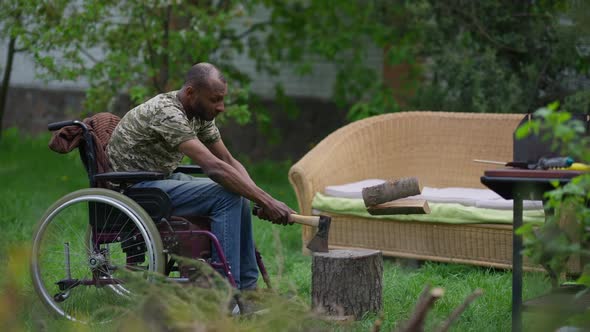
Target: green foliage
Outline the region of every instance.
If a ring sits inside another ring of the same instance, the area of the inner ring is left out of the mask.
[[[414,49],[421,31],[419,25],[415,24],[414,17],[409,15],[408,8],[413,2],[400,0],[390,1],[383,0],[371,1],[356,0],[350,1],[296,1],[264,0],[265,5],[272,10],[271,19],[271,30],[263,40],[251,38],[248,44],[256,49],[260,47],[271,50],[269,53],[259,52],[251,54],[261,68],[271,73],[276,72],[283,63],[293,64],[297,71],[303,74],[310,72],[316,62],[327,62],[333,64],[336,71],[336,78],[333,88],[333,100],[341,107],[351,107],[348,116],[350,120],[399,110],[399,102],[393,98],[391,89],[387,88],[382,76],[381,63],[377,68],[371,67],[368,61],[371,50],[382,50],[387,64],[414,63]],[[409,85],[417,77],[408,77]]]
[[[586,1],[479,1],[453,0],[449,1],[424,1],[424,8],[415,14],[422,19],[424,29],[421,54],[429,59],[426,65],[430,77],[419,87],[413,104],[420,108],[464,112],[498,112],[521,113],[534,110],[555,100],[561,101],[581,89],[579,80],[588,77],[588,67],[590,63],[590,53],[586,51],[588,33],[586,16],[589,8]]]
[[[580,79],[588,76],[590,57],[586,40],[590,32],[587,2],[571,0],[539,1],[398,0],[308,1],[257,0],[239,1],[100,0],[66,1],[7,0],[0,15],[3,36],[18,36],[19,49],[31,52],[46,79],[74,80],[83,79],[88,83],[86,106],[89,111],[107,111],[119,94],[129,94],[134,103],[139,103],[157,93],[179,87],[188,67],[196,62],[209,61],[221,67],[230,82],[229,116],[235,116],[240,124],[250,121],[251,108],[261,115],[254,118],[264,130],[277,140],[269,122],[272,115],[261,109],[251,92],[251,79],[235,61],[236,55],[245,55],[254,60],[258,72],[275,75],[288,64],[297,76],[313,73],[316,63],[331,63],[336,71],[336,78],[332,87],[333,99],[340,107],[349,107],[349,121],[406,108],[477,112],[527,112],[555,100],[561,101],[566,110],[587,110],[589,91],[580,91]],[[395,94],[384,79],[381,66],[372,67],[367,60],[371,54],[370,50],[381,52],[386,65],[408,64],[409,70]],[[298,115],[278,85],[274,93],[286,111]],[[415,98],[399,101],[399,94]]]
[[[590,159],[590,150],[584,147],[590,146],[590,137],[586,136],[586,123],[576,119],[572,119],[572,113],[565,111],[557,112],[560,103],[556,102],[545,108],[538,109],[535,113],[536,120],[525,123],[525,124],[516,130],[517,138],[523,138],[530,134],[541,135],[541,139],[552,145],[552,149],[556,150],[558,147],[562,149],[564,155],[568,155],[578,162],[588,162]]]
[[[389,88],[385,86],[381,88],[380,92],[367,101],[360,101],[352,105],[347,115],[348,119],[351,121],[356,121],[368,117],[385,113],[396,112],[400,110],[400,106],[397,103]]]
[[[57,0],[39,4],[35,1],[13,0],[15,11],[29,15],[11,33],[19,36],[19,43],[33,54],[46,79],[71,80],[83,79],[88,82],[86,109],[92,111],[107,111],[119,94],[129,94],[134,103],[139,103],[156,93],[179,87],[186,69],[195,62],[208,61],[220,66],[230,82],[232,96],[229,107],[242,123],[249,120],[247,105],[257,102],[250,98],[249,77],[233,61],[238,54],[245,54],[256,62],[257,71],[275,75],[288,63],[297,75],[306,75],[312,72],[317,61],[333,63],[337,71],[337,78],[334,84],[334,100],[344,107],[358,102],[363,105],[356,108],[351,118],[397,110],[397,103],[385,87],[380,74],[381,68],[370,68],[366,61],[369,49],[388,49],[386,56],[388,63],[413,63],[412,46],[420,31],[413,28],[403,1],[397,1],[395,7],[388,1],[288,1],[272,0],[224,1],[113,1],[85,0],[76,2]],[[298,114],[285,98],[284,92],[278,85],[275,94],[288,113]],[[0,20],[13,25],[11,21],[0,16]],[[357,111],[368,107],[372,110],[366,112]],[[264,114],[259,120],[264,124]]]
[[[248,120],[246,101],[248,97],[248,78],[231,65],[228,59],[231,54],[241,50],[243,46],[237,31],[230,23],[250,13],[240,3],[217,1],[209,2],[147,1],[109,1],[85,0],[77,2],[64,1],[59,7],[61,19],[50,26],[46,34],[38,36],[33,52],[38,64],[44,69],[44,77],[48,79],[73,80],[84,78],[88,83],[86,108],[91,111],[107,111],[120,94],[128,93],[134,103],[141,103],[155,94],[177,88],[183,83],[185,71],[194,63],[206,61],[215,63],[223,70],[231,84],[229,109],[236,109],[234,113],[241,123]]]
[[[194,269],[194,283],[186,284],[170,282],[165,276],[154,274],[152,282],[148,282],[142,277],[134,273],[127,273],[126,278],[134,289],[141,290],[137,293],[133,294],[136,305],[132,308],[121,308],[124,314],[121,318],[116,320],[112,325],[120,330],[157,330],[184,331],[188,325],[193,329],[228,331],[257,331],[262,330],[275,331],[296,328],[300,330],[308,330],[322,325],[310,312],[307,303],[295,296],[288,301],[272,291],[263,291],[240,294],[242,301],[249,303],[255,303],[269,311],[266,315],[242,320],[236,319],[230,315],[231,310],[235,304],[234,298],[239,293],[230,284],[208,265],[202,262],[177,257]]]
[[[577,92],[565,98],[565,102],[563,106],[563,109],[571,113],[575,113],[590,114],[590,89],[586,89]]]
[[[574,255],[578,255],[582,262],[587,262],[578,282],[590,288],[590,208],[588,204],[590,200],[590,173],[584,173],[562,187],[557,187],[558,183],[554,183],[555,189],[547,193],[545,207],[547,216],[545,224],[537,229],[529,226],[519,229],[519,234],[524,235],[526,247],[525,252],[534,261],[550,268],[557,276],[565,270],[568,258]],[[554,146],[560,146],[562,155],[570,155],[576,162],[590,164],[590,140],[586,133],[586,125],[580,121],[571,119],[571,114],[566,111],[557,111],[559,104],[554,103],[547,107],[536,111],[534,120],[519,129],[517,135],[522,138],[528,133],[546,132],[545,140],[551,139]]]
[[[590,54],[587,50],[588,24],[588,3],[576,1],[468,1],[464,0],[442,1],[425,0],[417,1],[349,1],[336,5],[333,1],[289,2],[266,0],[265,5],[272,9],[272,30],[261,45],[258,38],[249,45],[279,47],[271,52],[252,54],[262,68],[272,73],[278,69],[276,65],[285,62],[295,64],[303,73],[313,67],[314,61],[323,60],[333,62],[337,69],[337,78],[334,85],[334,99],[340,106],[350,106],[348,118],[354,120],[369,116],[410,108],[468,112],[501,112],[522,113],[533,110],[553,100],[559,100],[573,107],[581,108],[588,99],[587,93],[580,95],[583,78],[588,76]],[[402,107],[381,75],[382,68],[371,68],[367,66],[368,51],[371,47],[384,50],[384,63],[388,65],[407,64],[410,69],[401,89],[406,95],[416,94]]]

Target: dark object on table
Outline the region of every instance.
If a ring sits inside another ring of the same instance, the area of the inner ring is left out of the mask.
[[[532,133],[527,137],[520,139],[516,139],[516,130],[513,136],[514,147],[513,150],[513,160],[518,161],[524,161],[533,164],[540,160],[542,158],[550,158],[562,156],[561,149],[559,146],[555,149],[551,149],[553,138],[551,131],[541,130],[538,135]],[[588,114],[581,114],[572,114],[572,117],[570,121],[574,120],[583,121],[586,125],[586,135],[590,134],[590,123]],[[533,115],[528,112],[521,121],[518,126],[519,127],[533,119]]]

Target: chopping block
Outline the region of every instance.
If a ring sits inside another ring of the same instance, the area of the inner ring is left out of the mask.
[[[381,251],[366,249],[349,249],[347,250],[331,250],[325,253],[314,253],[312,260],[312,309],[326,318],[331,319],[345,318],[360,319],[367,312],[379,313],[382,307],[383,260]]]

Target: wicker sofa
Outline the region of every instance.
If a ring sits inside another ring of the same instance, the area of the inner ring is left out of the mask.
[[[513,133],[522,118],[523,114],[487,114],[432,112],[423,111],[386,114],[369,118],[346,125],[328,136],[290,168],[289,179],[295,191],[301,214],[312,214],[312,200],[316,192],[322,192],[326,186],[353,182],[370,178],[393,179],[409,176],[417,176],[422,185],[432,187],[460,187],[485,188],[480,182],[481,175],[490,165],[475,163],[472,159],[482,159],[504,161],[512,160],[513,148]],[[496,224],[469,224],[465,225],[372,219],[346,215],[331,214],[332,220],[329,242],[331,248],[367,248],[378,249],[388,256],[447,262],[453,262],[503,268],[510,268],[512,259],[512,226]],[[304,227],[302,233],[304,243],[311,239],[314,231],[309,227]],[[529,264],[525,260],[525,268],[538,268]]]

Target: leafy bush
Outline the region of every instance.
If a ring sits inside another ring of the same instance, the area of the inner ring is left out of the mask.
[[[590,173],[583,173],[564,186],[558,187],[558,182],[554,183],[555,189],[545,194],[546,222],[540,227],[536,229],[529,224],[522,227],[517,231],[525,237],[525,254],[531,257],[533,261],[546,267],[556,278],[564,272],[569,258],[574,255],[579,256],[584,265],[581,275],[575,281],[585,287],[584,293],[590,292],[590,205]],[[517,129],[517,136],[522,138],[531,133],[540,134],[547,140],[551,139],[551,143],[554,148],[559,146],[561,154],[573,157],[576,162],[590,164],[590,139],[586,131],[586,123],[573,119],[571,113],[566,111],[556,111],[560,103],[552,103],[549,107],[536,110],[534,120]],[[590,324],[590,320],[585,316],[585,324]],[[556,279],[553,286],[557,286]]]
[[[590,53],[586,51],[588,34],[588,3],[583,1],[472,1],[466,0],[434,1],[422,1],[423,5],[412,11],[422,22],[424,29],[419,54],[428,60],[425,64],[426,72],[431,73],[418,90],[412,105],[422,109],[468,112],[496,112],[521,113],[530,112],[555,100],[563,101],[569,96],[583,89],[590,64]]]

